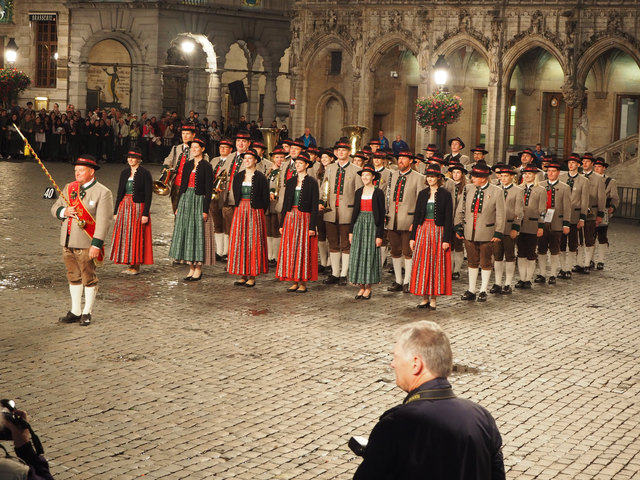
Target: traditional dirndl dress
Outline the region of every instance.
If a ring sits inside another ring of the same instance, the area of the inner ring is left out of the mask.
[[[417,228],[413,256],[413,263],[410,286],[410,292],[419,296],[452,295],[451,270],[451,247],[445,251],[442,247],[444,228],[435,224],[435,203],[430,201],[427,205],[427,214],[423,223]]]
[[[213,220],[209,217],[206,225],[203,218],[204,195],[196,195],[195,190],[195,169],[190,175],[187,189],[180,197],[175,221],[172,241],[169,253],[170,258],[209,265],[215,264],[215,250],[213,230]]]
[[[276,278],[285,281],[302,282],[318,280],[318,261],[317,236],[309,237],[311,214],[307,212],[301,212],[298,208],[301,188],[296,188],[294,195],[294,205],[290,211],[286,213],[283,225],[283,231],[278,256],[276,272]]]
[[[129,178],[126,184],[125,195],[119,205],[112,236],[110,259],[116,264],[137,265],[143,264],[148,265],[153,264],[151,219],[145,224],[141,224],[145,204],[133,202],[133,179]]]
[[[361,284],[371,284],[380,283],[381,279],[381,261],[380,248],[376,246],[376,227],[372,207],[372,197],[363,197],[360,204],[360,212],[353,228],[353,235],[350,251],[348,277],[350,283],[358,285]]]
[[[250,203],[251,183],[243,183],[241,199],[234,211],[229,238],[229,246],[227,266],[227,273],[244,276],[254,276],[264,273],[268,273],[268,264],[266,234],[266,221],[264,210],[252,208]]]

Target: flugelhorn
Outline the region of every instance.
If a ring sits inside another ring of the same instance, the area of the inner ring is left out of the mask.
[[[170,193],[173,182],[175,179],[175,172],[169,168],[165,168],[162,172],[161,176],[159,180],[153,181],[152,186],[153,192],[164,197]]]
[[[322,191],[322,201],[324,209],[322,209],[326,212],[327,212],[332,210],[330,206],[330,184],[328,176],[323,180],[323,181],[321,189]]]
[[[216,178],[213,183],[213,190],[212,199],[216,201],[219,197],[219,194],[227,188],[228,176],[226,169],[222,171]]]

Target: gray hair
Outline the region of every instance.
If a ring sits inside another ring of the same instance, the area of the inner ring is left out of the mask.
[[[396,339],[402,351],[408,355],[421,357],[428,369],[437,376],[446,378],[451,374],[452,368],[452,353],[448,337],[439,325],[431,321],[420,321],[405,325],[399,329],[396,334]]]

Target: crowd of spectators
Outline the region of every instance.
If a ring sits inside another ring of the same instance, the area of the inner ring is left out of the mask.
[[[262,119],[250,121],[241,116],[239,122],[230,122],[226,129],[223,120],[210,122],[208,118],[200,118],[198,112],[190,111],[186,118],[182,118],[175,112],[167,112],[158,117],[142,112],[139,116],[132,113],[122,112],[115,108],[89,110],[84,115],[71,104],[67,105],[66,110],[61,110],[56,102],[51,111],[33,109],[33,102],[27,102],[25,107],[14,105],[8,109],[0,109],[0,159],[18,159],[24,156],[24,143],[12,125],[18,125],[42,161],[71,161],[83,152],[93,155],[102,163],[123,163],[126,151],[132,147],[138,147],[143,153],[143,162],[161,163],[174,144],[181,143],[180,128],[183,123],[194,123],[199,130],[199,136],[208,141],[207,150],[214,156],[218,154],[218,142],[225,136],[233,138],[239,130],[248,130],[254,140],[262,140]],[[282,134],[288,139],[288,129],[283,125]],[[278,127],[274,120],[270,127]]]

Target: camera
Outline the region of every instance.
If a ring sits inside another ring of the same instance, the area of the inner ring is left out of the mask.
[[[15,403],[13,400],[1,399],[0,404],[1,408],[0,413],[3,417],[16,426],[21,429],[30,429],[30,426],[27,421],[15,413]],[[11,431],[7,428],[2,428],[0,431],[0,440],[12,440],[12,436]]]
[[[366,437],[358,436],[353,436],[349,439],[348,444],[349,448],[358,456],[363,457],[366,450],[368,444],[368,440]]]

